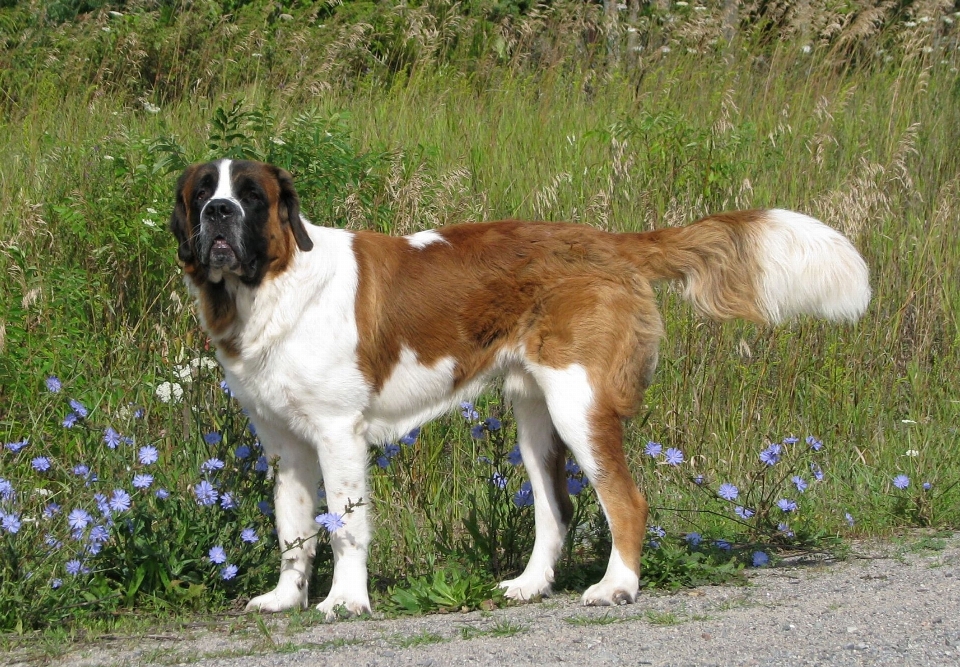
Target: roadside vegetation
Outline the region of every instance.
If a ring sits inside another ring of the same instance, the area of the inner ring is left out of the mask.
[[[869,263],[874,297],[866,317],[851,327],[801,320],[770,331],[745,323],[720,325],[699,320],[667,288],[658,295],[668,330],[655,383],[627,434],[631,467],[653,507],[644,564],[645,585],[667,589],[735,579],[743,567],[768,567],[787,554],[841,550],[849,536],[885,534],[908,527],[955,528],[960,522],[960,281],[960,48],[960,8],[952,2],[692,2],[610,5],[556,0],[542,5],[515,0],[388,2],[0,0],[0,632],[104,630],[131,619],[223,610],[272,586],[280,549],[272,530],[270,466],[222,376],[189,302],[166,226],[178,171],[191,162],[222,156],[265,159],[293,171],[306,216],[320,224],[401,234],[447,224],[508,217],[576,221],[616,231],[684,224],[712,211],[777,206],[811,214],[850,235]],[[371,556],[375,607],[393,614],[503,605],[493,585],[521,570],[533,542],[531,501],[508,409],[495,391],[400,440],[371,450],[372,497],[377,532]],[[595,496],[573,460],[567,468],[576,511],[556,587],[578,591],[601,575],[610,542]],[[330,551],[320,548],[312,593],[325,593],[332,567]],[[318,533],[337,525],[319,490]]]

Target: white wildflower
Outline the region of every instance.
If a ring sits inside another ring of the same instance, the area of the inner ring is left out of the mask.
[[[160,401],[166,403],[177,403],[181,401],[183,397],[183,389],[181,385],[177,383],[163,382],[156,387],[155,394]]]

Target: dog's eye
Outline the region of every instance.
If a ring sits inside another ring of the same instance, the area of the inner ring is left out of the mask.
[[[208,198],[208,193],[206,189],[201,188],[195,193],[195,198],[197,202],[203,201]]]
[[[248,203],[253,204],[259,203],[264,200],[259,193],[255,191],[249,191],[243,195],[243,200]]]

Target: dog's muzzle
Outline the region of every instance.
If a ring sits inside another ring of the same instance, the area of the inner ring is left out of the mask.
[[[207,264],[210,268],[236,271],[240,266],[240,258],[238,254],[238,240],[237,235],[241,229],[243,212],[239,205],[229,199],[216,199],[208,201],[201,212],[200,220],[203,232],[202,236],[206,242],[208,250],[205,254]]]

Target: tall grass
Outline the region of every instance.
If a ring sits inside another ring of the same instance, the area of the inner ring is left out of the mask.
[[[619,231],[681,224],[720,209],[778,206],[807,212],[848,233],[868,260],[875,297],[864,320],[846,328],[803,320],[774,330],[701,322],[667,289],[659,295],[667,328],[657,378],[626,442],[634,472],[655,508],[654,520],[669,530],[735,537],[745,526],[695,510],[717,508],[689,479],[746,480],[762,449],[791,435],[813,435],[825,442],[824,480],[793,521],[810,535],[848,532],[847,511],[863,533],[882,533],[905,525],[956,525],[960,519],[956,371],[960,366],[960,251],[957,246],[960,122],[957,33],[949,13],[916,3],[897,15],[865,5],[835,20],[795,16],[770,5],[729,42],[720,5],[606,22],[599,8],[574,3],[501,14],[480,3],[377,10],[362,5],[294,7],[286,19],[273,7],[250,2],[224,17],[212,3],[95,14],[57,24],[39,3],[0,10],[0,28],[11,65],[0,72],[5,87],[0,148],[0,437],[4,443],[31,438],[29,456],[0,451],[0,477],[15,480],[24,499],[47,487],[65,508],[79,491],[66,470],[91,455],[122,478],[128,460],[100,445],[97,432],[78,437],[60,427],[67,406],[43,389],[50,374],[93,409],[98,429],[119,422],[130,404],[148,409],[136,436],[166,452],[167,476],[187,499],[209,449],[201,435],[224,427],[225,406],[213,373],[184,380],[184,364],[211,356],[175,267],[172,239],[164,229],[178,165],[235,151],[288,162],[299,182],[305,210],[318,223],[401,233],[456,222],[507,217],[571,220]],[[472,558],[465,523],[490,489],[489,441],[472,439],[461,417],[432,423],[384,469],[372,468],[378,528],[371,569],[389,583],[428,569],[427,553],[458,562]],[[581,496],[583,523],[566,561],[573,572],[602,550],[602,529],[588,491]],[[227,590],[196,574],[201,604],[216,604],[263,584],[254,576]],[[684,451],[680,470],[643,454],[647,440]],[[29,459],[42,453],[60,462],[60,477],[33,473]],[[106,581],[122,582],[125,604],[153,605],[106,565]],[[165,381],[184,385],[183,403],[163,403],[154,392]],[[0,566],[0,591],[14,590],[23,571]],[[149,600],[186,604],[158,582]],[[481,401],[483,414],[507,414],[494,393]],[[511,476],[509,494],[518,490],[522,473],[496,460]],[[46,609],[34,609],[26,626],[51,622]],[[207,545],[198,541],[180,546],[202,560]],[[0,611],[4,627],[14,626],[18,610]],[[270,569],[276,554],[264,547],[260,568]],[[906,491],[892,486],[898,473],[912,480]],[[8,557],[17,535],[2,533]],[[225,139],[224,122],[242,138]]]

